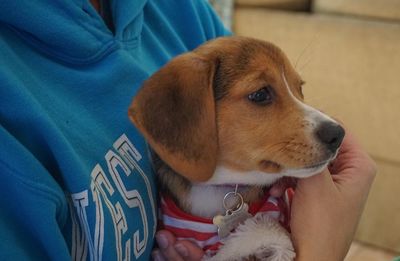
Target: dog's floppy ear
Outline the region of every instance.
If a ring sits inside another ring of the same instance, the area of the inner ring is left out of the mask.
[[[129,109],[129,118],[142,133],[155,151],[161,158],[165,162],[178,173],[192,181],[205,181],[211,177],[216,167],[218,146],[214,94],[212,85],[214,72],[216,67],[214,63],[194,53],[189,53],[178,56],[157,72],[146,81],[134,99]]]

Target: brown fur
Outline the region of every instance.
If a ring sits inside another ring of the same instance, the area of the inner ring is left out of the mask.
[[[151,146],[163,160],[177,172],[193,181],[203,181],[208,179],[212,174],[217,162],[217,152],[218,148],[215,106],[212,84],[213,74],[215,65],[195,54],[189,53],[176,58],[150,78],[145,84],[130,107],[129,114],[130,118],[142,132],[149,142]]]
[[[180,175],[177,175],[175,171],[166,164],[155,154],[153,154],[152,158],[155,170],[157,171],[158,181],[159,186],[161,191],[171,198],[176,203],[179,208],[183,210],[188,212],[189,208],[188,202],[185,200],[188,196],[189,191],[191,187],[191,183],[185,178]]]
[[[304,121],[304,116],[289,93],[282,77],[283,71],[291,89],[291,93],[299,100],[303,99],[301,88],[303,81],[291,66],[287,58],[279,48],[267,42],[241,37],[229,37],[215,40],[203,45],[192,52],[178,56],[147,80],[135,98],[129,110],[130,119],[143,134],[157,154],[171,168],[160,165],[159,170],[163,190],[168,192],[182,208],[187,209],[185,199],[192,182],[206,181],[212,176],[216,166],[220,164],[239,171],[259,170],[271,174],[280,172],[284,168],[301,168],[313,165],[326,157],[318,145],[311,142],[303,130],[311,123]],[[256,105],[248,100],[248,95],[266,86],[270,86],[273,90],[274,100],[272,104],[265,106]],[[253,188],[244,194],[246,203],[257,199],[262,195],[263,188]],[[180,177],[174,177],[175,173],[179,173]]]

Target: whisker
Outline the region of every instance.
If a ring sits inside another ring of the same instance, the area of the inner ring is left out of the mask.
[[[303,65],[299,70],[300,73],[302,73],[307,66],[308,65],[309,65],[312,60],[312,57],[311,57],[306,61],[307,62],[303,64]]]
[[[303,48],[300,54],[296,60],[295,64],[294,65],[295,70],[297,68],[297,64],[298,64],[300,60],[306,52],[316,40],[318,36],[319,35],[315,34],[311,41]]]

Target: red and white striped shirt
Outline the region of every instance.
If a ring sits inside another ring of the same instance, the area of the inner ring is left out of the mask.
[[[194,216],[183,211],[176,206],[172,199],[162,196],[161,199],[161,220],[163,228],[173,233],[177,239],[189,240],[195,243],[207,253],[212,253],[216,252],[221,244],[217,231],[218,229],[211,219]],[[253,203],[249,206],[249,213],[254,216],[258,213],[264,213],[278,221],[287,229],[289,230],[290,209],[292,198],[294,193],[293,189],[290,188],[286,190],[283,198],[278,198],[270,196],[268,193],[260,201]]]

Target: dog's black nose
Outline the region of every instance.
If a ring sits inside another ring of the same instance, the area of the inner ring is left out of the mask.
[[[316,135],[319,141],[327,147],[330,151],[334,152],[338,149],[341,144],[345,134],[345,130],[339,125],[333,122],[327,122],[324,122],[320,125],[316,131]]]

